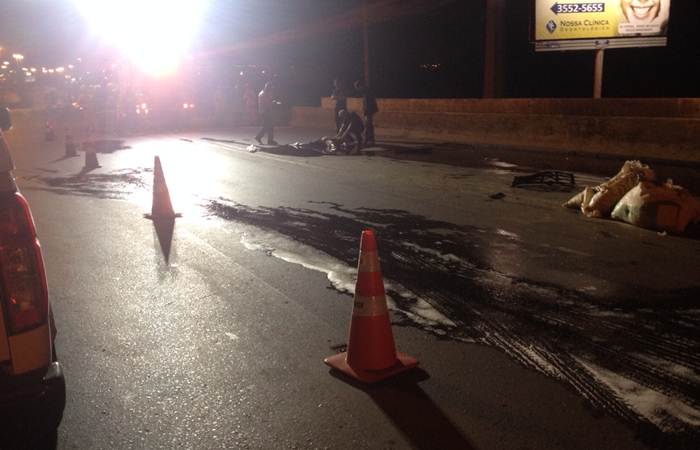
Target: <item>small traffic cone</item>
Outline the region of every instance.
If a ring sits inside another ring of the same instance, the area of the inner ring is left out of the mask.
[[[45,140],[48,141],[54,141],[55,139],[55,131],[53,125],[50,121],[46,121],[45,126]]]
[[[66,135],[65,138],[65,157],[73,157],[77,156],[77,147],[71,135]]]
[[[174,212],[172,205],[168,188],[164,176],[160,160],[158,156],[155,156],[154,161],[154,174],[153,195],[152,210],[150,215],[146,215],[146,217],[153,220],[162,219],[169,219],[173,220],[180,215]]]
[[[96,153],[92,150],[86,150],[85,153],[85,159],[84,170],[90,170],[102,167],[99,164]]]
[[[374,383],[405,371],[416,366],[418,362],[415,358],[396,352],[389,316],[374,234],[373,230],[364,230],[362,233],[353,309],[349,333],[347,352],[341,353],[327,358],[323,361],[333,368],[364,383]]]

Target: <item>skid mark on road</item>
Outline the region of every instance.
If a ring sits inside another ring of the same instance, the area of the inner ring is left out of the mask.
[[[208,210],[216,216],[285,236],[300,246],[307,246],[322,252],[351,268],[356,264],[358,238],[366,223],[373,223],[377,233],[384,277],[401,285],[417,298],[428,300],[432,308],[453,321],[455,326],[441,329],[449,337],[486,344],[500,349],[524,365],[567,383],[594,406],[604,409],[633,425],[650,444],[665,447],[685,447],[700,437],[700,310],[687,307],[688,300],[699,297],[700,291],[664,292],[666,302],[659,307],[638,307],[630,300],[621,302],[625,307],[602,305],[582,292],[517,278],[492,270],[486,253],[495,247],[520,246],[526,251],[536,251],[539,244],[519,241],[501,230],[461,226],[431,219],[398,210],[346,209],[336,204],[326,204],[327,213],[314,209],[250,207],[221,199],[209,202]],[[566,249],[548,248],[552,261],[556,261]],[[402,325],[417,325],[407,315]],[[396,307],[411,312],[408,306],[398,301]]]
[[[152,168],[139,168],[118,170],[107,173],[96,173],[88,171],[82,171],[74,175],[53,177],[38,177],[48,190],[61,194],[81,195],[109,199],[126,199],[138,190],[142,190],[147,186],[151,184]]]

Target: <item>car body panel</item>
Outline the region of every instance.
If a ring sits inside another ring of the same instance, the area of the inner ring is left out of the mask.
[[[8,172],[14,169],[14,165],[9,148],[1,131],[0,134],[0,172]]]
[[[14,166],[9,149],[3,135],[2,131],[0,131],[0,191],[7,192],[16,191],[16,186],[10,171],[14,169]],[[4,311],[0,304],[0,362],[9,360],[10,356],[9,349],[9,344],[7,336],[7,332],[4,320]]]
[[[6,331],[4,315],[2,312],[2,308],[0,306],[0,363],[1,363],[10,359],[10,350],[9,343],[7,337],[7,331]]]
[[[22,374],[39,368],[48,366],[51,361],[51,336],[49,324],[47,323],[35,329],[13,336],[9,338],[10,351],[12,359],[12,370],[14,374]]]
[[[54,437],[63,415],[66,395],[64,378],[61,366],[55,359],[53,348],[53,340],[55,336],[55,328],[50,302],[46,324],[11,336],[3,299],[0,295],[0,448],[33,447],[37,443],[44,445],[44,439]],[[0,193],[17,193],[18,191],[13,174],[14,164],[2,131],[0,131]]]

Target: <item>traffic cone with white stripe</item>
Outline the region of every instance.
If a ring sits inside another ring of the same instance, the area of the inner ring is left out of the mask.
[[[372,230],[363,230],[361,240],[357,279],[349,334],[347,351],[327,358],[323,362],[341,372],[364,383],[374,383],[385,379],[414,367],[419,363],[415,358],[396,352],[386,300],[374,233]]]
[[[175,213],[173,209],[168,188],[164,176],[163,171],[159,157],[155,155],[154,162],[154,174],[153,193],[152,210],[150,215],[146,214],[147,218],[155,220],[160,219],[171,219],[173,220],[181,215]]]

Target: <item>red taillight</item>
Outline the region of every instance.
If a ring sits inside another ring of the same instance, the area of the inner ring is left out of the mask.
[[[48,310],[48,300],[46,280],[41,252],[29,206],[25,198],[18,193],[0,196],[0,268],[3,284],[3,298],[12,335],[46,323]]]

